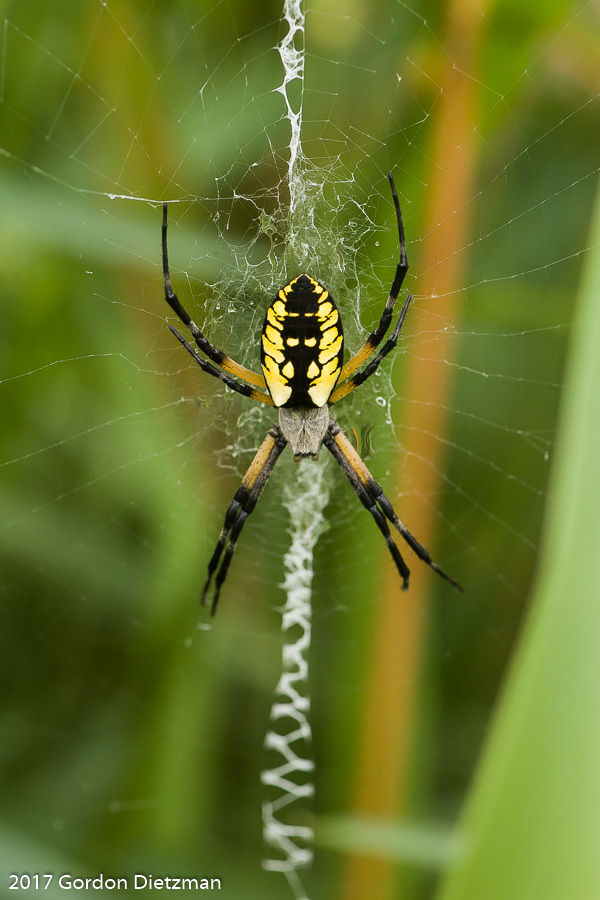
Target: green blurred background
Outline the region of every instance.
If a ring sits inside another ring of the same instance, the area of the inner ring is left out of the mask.
[[[277,214],[285,208],[289,129],[279,92],[283,72],[275,46],[285,32],[279,3],[57,2],[46,8],[25,0],[1,4],[3,35],[0,77],[1,379],[0,589],[2,600],[2,880],[12,871],[127,876],[135,871],[220,877],[226,898],[291,897],[284,878],[263,871],[260,770],[269,762],[262,747],[279,668],[282,559],[288,543],[281,493],[295,466],[283,460],[240,542],[214,624],[196,601],[224,511],[271,417],[192,369],[166,330],[160,271],[160,202],[171,200],[171,272],[182,300],[201,322],[211,321],[210,338],[249,365],[259,364],[254,343],[269,294],[285,277],[285,241]],[[599,162],[598,12],[585,3],[419,3],[318,0],[307,5],[304,151],[323,177],[322,247],[312,246],[314,274],[335,287],[353,348],[378,320],[398,253],[386,173],[393,168],[404,212],[415,300],[398,356],[376,382],[343,403],[338,419],[347,430],[372,426],[373,470],[408,525],[466,590],[458,597],[413,558],[411,594],[401,595],[380,535],[328,459],[331,527],[319,543],[315,560],[313,645],[310,658],[316,797],[298,816],[316,826],[316,861],[304,878],[310,898],[430,898],[462,844],[452,830],[469,791],[529,602],[549,495],[563,373],[582,266],[596,245],[590,227]],[[550,896],[517,886],[509,897]]]

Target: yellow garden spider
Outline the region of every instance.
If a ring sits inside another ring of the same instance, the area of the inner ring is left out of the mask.
[[[308,457],[316,459],[322,444],[329,450],[382,534],[402,580],[402,590],[408,587],[410,571],[390,532],[387,519],[418,557],[458,590],[463,589],[432,560],[429,553],[406,528],[350,441],[331,417],[329,408],[367,380],[396,345],[411,299],[408,294],[391,336],[364,369],[357,371],[379,345],[390,326],[395,304],[408,269],[403,223],[393,176],[388,174],[399,234],[400,255],[394,279],[379,323],[361,348],[344,365],[343,360],[344,342],[341,318],[334,300],[322,284],[306,274],[300,274],[280,289],[267,310],[261,337],[261,375],[243,367],[210,343],[186,311],[173,291],[170,278],[167,243],[167,203],[163,204],[162,257],[166,302],[190,331],[202,357],[171,324],[170,330],[204,371],[220,380],[233,390],[253,400],[279,408],[278,422],[272,426],[251,463],[227,511],[215,551],[208,565],[208,575],[202,594],[204,604],[214,575],[215,579],[211,610],[213,616],[243,524],[254,509],[283,449],[289,442],[295,461]]]

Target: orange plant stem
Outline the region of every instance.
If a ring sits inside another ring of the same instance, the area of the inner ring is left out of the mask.
[[[477,83],[472,75],[481,32],[483,0],[451,0],[448,10],[447,37],[448,63],[439,100],[435,107],[431,152],[432,168],[429,179],[431,201],[429,220],[415,285],[417,297],[438,297],[411,311],[414,320],[417,313],[420,338],[415,340],[410,371],[401,392],[409,399],[402,411],[402,448],[396,463],[396,482],[402,495],[398,514],[422,543],[434,550],[431,504],[435,503],[443,446],[438,437],[446,431],[445,412],[453,354],[453,328],[458,315],[456,291],[461,287],[468,241],[470,200],[477,190],[471,180],[474,160],[474,132]],[[413,733],[419,692],[423,641],[427,616],[427,590],[435,576],[413,556],[408,560],[413,573],[409,592],[400,595],[397,572],[387,565],[374,635],[373,660],[366,689],[352,810],[354,815],[392,821],[399,819],[409,795]],[[360,900],[370,897],[386,900],[395,896],[396,867],[386,860],[363,857],[349,858],[342,889],[342,900]]]

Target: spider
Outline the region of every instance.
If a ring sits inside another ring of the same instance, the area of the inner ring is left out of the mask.
[[[344,339],[340,313],[333,298],[322,284],[307,274],[300,274],[279,290],[267,310],[261,335],[261,375],[239,364],[209,342],[173,292],[170,276],[167,242],[167,203],[163,204],[162,239],[162,261],[166,302],[189,330],[202,355],[170,324],[170,330],[203,371],[222,381],[228,387],[249,399],[278,408],[278,420],[270,429],[250,465],[227,510],[216,547],[208,565],[208,575],[201,596],[204,605],[214,577],[211,615],[215,614],[219,598],[239,536],[247,518],[253,511],[281,453],[289,442],[295,461],[305,458],[317,459],[322,444],[332,454],[363,505],[370,513],[383,536],[402,581],[402,590],[408,589],[410,571],[390,531],[388,520],[417,557],[458,590],[463,588],[433,561],[429,553],[399,519],[390,502],[347,437],[331,416],[329,408],[362,384],[377,370],[382,361],[395,347],[412,298],[407,296],[391,336],[366,366],[361,368],[388,332],[397,299],[408,269],[403,221],[392,173],[388,175],[396,215],[400,252],[393,282],[379,323],[363,345],[347,362],[343,363]]]

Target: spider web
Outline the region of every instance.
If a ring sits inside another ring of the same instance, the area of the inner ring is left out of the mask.
[[[225,897],[289,896],[289,886],[262,870],[261,775],[270,765],[263,743],[281,664],[280,621],[292,505],[313,473],[325,519],[312,556],[311,724],[315,791],[291,823],[307,835],[316,824],[315,867],[306,877],[310,896],[359,897],[364,873],[332,838],[334,813],[389,819],[384,793],[409,829],[403,897],[428,898],[450,851],[433,837],[453,824],[474,769],[535,571],[567,341],[598,170],[597,7],[579,1],[531,11],[512,4],[419,4],[307,3],[304,43],[304,86],[290,82],[286,108],[279,47],[288,30],[280,6],[84,1],[43,10],[29,1],[3,6],[0,78],[0,176],[3,200],[2,453],[1,580],[6,684],[3,765],[4,871],[133,878],[135,872],[221,878]],[[160,266],[160,204],[169,201],[171,275],[180,298],[213,342],[256,371],[263,310],[277,288],[302,269],[325,283],[341,306],[348,349],[356,349],[379,319],[398,258],[397,236],[386,173],[394,171],[406,228],[413,301],[397,354],[334,411],[408,526],[466,591],[459,600],[408,552],[412,591],[402,596],[379,533],[330,459],[298,469],[285,453],[238,545],[214,623],[196,604],[226,507],[274,415],[228,392],[193,365],[166,329]],[[290,190],[290,118],[302,100],[302,192]],[[388,729],[378,711],[384,700],[397,714]],[[391,767],[373,750],[388,747],[396,762]],[[55,879],[45,894],[62,896]]]

